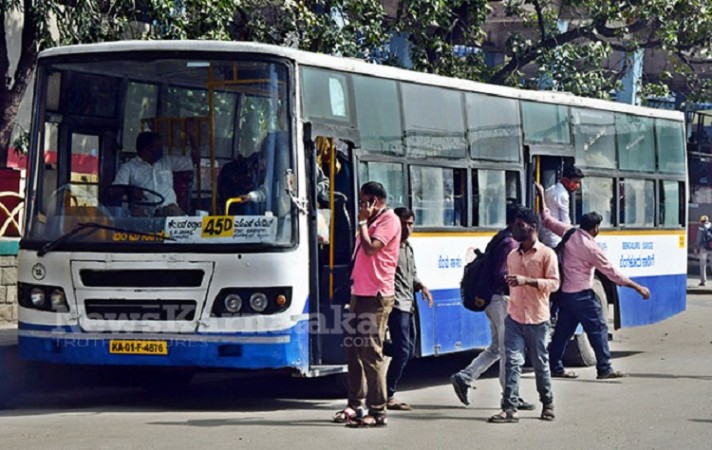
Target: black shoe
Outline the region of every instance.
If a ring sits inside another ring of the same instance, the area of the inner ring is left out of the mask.
[[[518,406],[518,410],[524,410],[528,411],[533,410],[535,409],[535,405],[531,403],[526,402],[521,396],[518,400],[519,404]]]
[[[470,403],[469,398],[469,392],[470,386],[465,381],[459,373],[451,375],[450,379],[451,383],[458,398],[465,406],[469,406]]]

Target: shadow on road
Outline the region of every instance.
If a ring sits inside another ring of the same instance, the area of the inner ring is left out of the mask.
[[[58,410],[175,411],[236,411],[255,412],[307,407],[332,411],[334,400],[345,399],[345,383],[336,376],[311,379],[293,377],[288,374],[262,374],[216,371],[197,373],[190,384],[172,383],[171,377],[178,372],[164,370],[153,372],[144,368],[58,365],[32,362],[23,364],[23,378],[5,400],[5,408],[29,414],[43,414]],[[404,391],[449,383],[449,375],[469,364],[476,351],[462,354],[416,359],[409,364],[398,389]],[[151,387],[145,387],[145,377],[154,377]],[[484,377],[496,377],[496,368],[492,368]]]

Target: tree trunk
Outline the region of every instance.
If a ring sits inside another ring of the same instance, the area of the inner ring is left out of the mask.
[[[20,104],[22,100],[22,95],[18,93],[25,90],[12,90],[7,92],[4,96],[0,96],[4,101],[0,102],[0,167],[6,167],[11,143],[12,134],[15,124]]]

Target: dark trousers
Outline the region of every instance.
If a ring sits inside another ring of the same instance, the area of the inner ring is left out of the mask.
[[[414,315],[409,312],[405,312],[394,308],[391,312],[388,319],[388,326],[392,342],[388,354],[392,357],[387,372],[386,378],[388,399],[393,398],[397,389],[397,385],[409,360],[413,358],[415,354],[416,344],[416,333]]]
[[[387,321],[395,300],[394,296],[384,297],[379,294],[375,297],[351,296],[350,311],[351,316],[349,320],[344,343],[346,350],[348,369],[349,390],[348,395],[348,405],[354,409],[362,405],[364,398],[370,415],[385,414],[386,410],[386,362],[383,351]]]
[[[559,311],[549,351],[551,372],[560,373],[564,371],[562,359],[568,342],[574,334],[580,322],[595,353],[597,361],[596,366],[599,375],[606,374],[613,370],[610,361],[611,357],[608,342],[608,330],[601,306],[592,289],[572,293],[558,293],[558,305]]]

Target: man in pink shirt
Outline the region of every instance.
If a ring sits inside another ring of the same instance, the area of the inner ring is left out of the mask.
[[[554,420],[554,408],[547,348],[546,347],[550,326],[549,294],[559,288],[559,277],[557,260],[554,251],[539,241],[537,233],[539,228],[538,218],[530,208],[521,208],[515,214],[515,221],[512,227],[512,237],[520,243],[517,249],[511,251],[507,258],[507,273],[506,278],[510,291],[510,296],[505,323],[504,345],[506,358],[505,365],[505,383],[502,401],[502,411],[488,419],[489,423],[518,423],[519,385],[521,370],[525,360],[525,349],[528,349],[534,368],[537,388],[543,408],[540,418],[549,421]]]
[[[387,320],[395,301],[395,277],[399,254],[401,231],[401,221],[392,210],[387,208],[385,188],[378,182],[371,181],[361,187],[359,197],[358,232],[354,249],[350,309],[351,319],[347,325],[345,343],[347,355],[349,388],[347,408],[335,414],[334,421],[356,427],[387,426],[386,413],[387,394],[386,377],[386,365],[383,350]],[[368,415],[364,416],[362,403],[365,397]]]
[[[560,292],[557,296],[559,310],[556,324],[549,350],[552,377],[569,378],[578,377],[574,372],[565,370],[562,360],[566,345],[573,335],[580,322],[596,355],[597,379],[621,378],[627,375],[622,372],[613,370],[608,342],[607,326],[600,303],[592,289],[595,269],[597,269],[617,285],[633,288],[646,300],[651,296],[649,290],[631,280],[615,268],[595,241],[602,218],[598,213],[590,212],[582,216],[580,227],[570,236],[561,253],[563,264],[562,284]],[[542,224],[561,237],[573,227],[552,217],[547,207],[542,186],[538,182],[535,186],[542,202]]]

